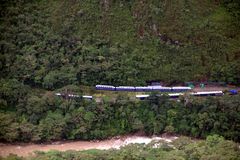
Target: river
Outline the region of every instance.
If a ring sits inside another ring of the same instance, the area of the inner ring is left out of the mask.
[[[0,143],[0,156],[5,157],[10,154],[16,154],[16,155],[25,157],[34,154],[34,151],[43,151],[56,150],[61,151],[74,150],[78,151],[83,150],[94,149],[98,149],[102,150],[114,148],[114,149],[118,149],[122,146],[124,146],[133,143],[142,143],[147,144],[151,142],[153,140],[163,140],[167,142],[171,142],[171,141],[176,139],[179,137],[173,136],[155,136],[151,137],[143,136],[131,135],[127,135],[129,136],[118,136],[111,139],[106,140],[94,141],[60,141],[54,142],[50,144],[32,144],[28,143],[14,144],[10,144]]]

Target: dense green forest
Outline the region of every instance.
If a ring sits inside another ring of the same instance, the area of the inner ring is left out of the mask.
[[[96,84],[133,85],[145,84],[145,80],[160,80],[168,83],[204,80],[226,82],[232,84],[240,84],[240,29],[239,13],[240,7],[239,0],[121,0],[36,0],[32,1],[26,0],[1,0],[0,38],[1,58],[1,77],[5,79],[15,79],[27,85],[48,89],[55,89],[70,84],[79,84],[92,86]]]
[[[103,150],[105,151],[97,150],[90,150],[78,152],[76,151],[68,151],[64,152],[54,151],[50,151],[46,153],[40,152],[36,152],[36,155],[25,158],[18,157],[14,155],[11,155],[6,158],[0,158],[2,160],[57,160],[66,160],[64,159],[80,160],[84,159],[85,160],[154,160],[158,159],[169,160],[236,160],[240,159],[240,152],[237,144],[230,141],[226,141],[222,137],[215,135],[211,136],[208,136],[206,140],[197,141],[195,142],[187,137],[182,137],[170,143],[167,143],[163,141],[155,141],[147,145],[139,144],[134,144],[123,147],[119,150]]]
[[[26,91],[20,86],[11,86],[20,88],[16,91],[23,91],[16,93],[12,93],[5,103],[12,104],[13,107],[6,106],[1,108],[0,117],[0,140],[10,142],[21,141],[28,142],[30,141],[39,142],[66,139],[102,139],[117,135],[140,131],[144,131],[147,135],[166,133],[177,133],[194,137],[203,138],[210,134],[218,134],[228,139],[236,141],[240,141],[240,95],[232,96],[202,98],[190,97],[186,96],[181,98],[180,101],[169,100],[168,96],[158,97],[153,94],[147,101],[130,101],[128,96],[121,95],[114,102],[109,98],[105,97],[103,102],[97,104],[95,101],[81,100],[67,100],[59,98],[48,92],[40,96],[31,92]],[[12,98],[18,95],[23,95],[21,97]],[[24,91],[29,93],[24,97]],[[12,88],[5,88],[12,91]]]
[[[204,99],[185,97],[180,102],[168,100],[165,96],[159,98],[153,95],[148,101],[138,102],[129,101],[128,96],[119,96],[114,103],[106,98],[101,104],[94,101],[74,100],[65,100],[55,97],[52,91],[62,91],[66,89],[81,94],[85,92],[80,86],[93,86],[97,84],[128,85],[144,85],[147,80],[159,80],[168,84],[189,81],[220,81],[236,85],[240,85],[240,1],[234,0],[96,0],[1,0],[0,11],[0,104],[0,141],[10,142],[21,141],[27,142],[31,141],[38,142],[65,139],[101,139],[116,135],[143,130],[146,134],[175,133],[204,138],[210,134],[218,134],[235,141],[240,141],[240,95]]]

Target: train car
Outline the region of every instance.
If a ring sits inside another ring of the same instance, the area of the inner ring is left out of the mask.
[[[181,93],[169,93],[171,94],[166,94],[171,98],[179,98],[181,96],[185,94]],[[137,98],[141,100],[144,100],[150,96],[151,95],[136,95],[136,99]],[[163,96],[163,94],[159,94],[161,95],[156,95],[159,96]]]
[[[229,90],[230,95],[237,95],[238,93],[238,91],[233,89],[231,90]]]
[[[80,96],[79,95],[71,94],[66,95],[71,98],[80,98]]]
[[[191,93],[191,95],[196,96],[220,96],[224,95],[223,91],[210,91],[206,92],[201,92]]]
[[[60,93],[55,93],[56,96],[62,96],[62,94]]]
[[[152,91],[156,91],[165,92],[171,92],[171,87],[167,87],[157,86],[152,86]]]
[[[96,87],[96,90],[103,90],[114,91],[115,89],[115,87],[110,85],[96,85],[95,89]]]
[[[146,86],[148,87],[144,86],[143,87],[141,86],[137,86],[139,87],[135,87],[135,91],[139,92],[143,91],[148,92],[148,91],[152,91],[152,87],[150,86]]]
[[[116,91],[133,91],[131,92],[135,91],[135,87],[131,86],[118,86],[117,88],[116,86]]]
[[[59,96],[65,98],[80,98],[81,96],[74,94],[58,93],[55,93],[56,96]]]
[[[192,89],[191,87],[184,87],[180,86],[178,87],[171,87],[171,91],[174,92],[184,92],[188,91]]]
[[[93,96],[91,96],[83,95],[82,98],[90,100],[94,99],[93,98]]]
[[[141,100],[143,100],[149,97],[149,95],[136,95],[136,99],[137,98]]]
[[[167,95],[171,98],[178,98],[183,95],[185,94],[182,93],[171,93]]]

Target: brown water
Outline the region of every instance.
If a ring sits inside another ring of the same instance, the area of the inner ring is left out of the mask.
[[[56,150],[61,151],[74,150],[78,151],[82,150],[95,149],[101,149],[101,150],[114,148],[118,149],[122,146],[129,145],[127,144],[134,143],[142,143],[147,144],[151,142],[153,140],[164,140],[168,142],[170,142],[175,139],[177,139],[177,137],[173,136],[152,137],[140,136],[119,136],[109,140],[95,141],[63,141],[55,142],[51,144],[31,144],[27,143],[17,144],[6,144],[0,143],[0,156],[5,157],[11,153],[16,155],[25,157],[34,154],[34,151],[43,151]]]

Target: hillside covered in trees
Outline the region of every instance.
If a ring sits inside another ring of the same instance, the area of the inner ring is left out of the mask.
[[[82,87],[100,84],[125,85],[143,85],[149,80],[159,80],[168,84],[189,81],[220,81],[236,85],[240,85],[240,18],[239,11],[240,1],[236,0],[81,0],[2,0],[0,7],[0,47],[1,51],[0,60],[0,141],[8,142],[25,141],[39,142],[66,139],[101,139],[121,134],[143,130],[146,134],[177,133],[200,138],[204,138],[211,134],[218,134],[229,140],[240,141],[240,108],[239,95],[203,99],[199,98],[188,98],[187,102],[183,99],[178,102],[169,100],[164,96],[160,98],[153,95],[151,101],[135,102],[129,101],[128,97],[120,95],[114,103],[106,98],[102,103],[79,100],[65,100],[55,97],[52,91],[62,91],[66,89],[79,94],[85,93]]]
[[[205,80],[212,81],[221,81],[233,84],[240,84],[240,30],[239,11],[240,7],[239,0],[130,0],[50,0],[36,0],[32,1],[26,0],[2,0],[1,5],[0,34],[1,58],[1,77],[5,79],[15,79],[21,83],[32,86],[47,89],[55,89],[70,84],[76,84],[92,86],[96,84],[129,85],[136,85],[145,84],[145,80],[160,80],[168,83]]]

